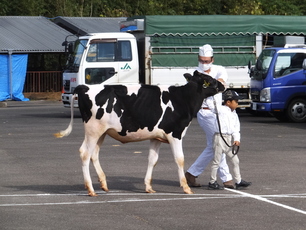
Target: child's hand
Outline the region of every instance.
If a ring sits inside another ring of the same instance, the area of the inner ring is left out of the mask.
[[[234,141],[233,145],[240,146],[240,142],[238,141]]]

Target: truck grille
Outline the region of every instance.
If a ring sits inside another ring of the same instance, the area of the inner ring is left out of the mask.
[[[252,101],[257,102],[259,102],[260,98],[260,94],[259,91],[252,91],[251,93],[251,97]]]

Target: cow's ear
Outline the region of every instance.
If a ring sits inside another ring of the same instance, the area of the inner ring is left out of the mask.
[[[195,70],[193,74],[193,76],[199,76],[203,73],[201,73],[196,70]]]
[[[192,75],[190,73],[187,73],[183,74],[185,78],[187,81],[188,83],[191,79]]]

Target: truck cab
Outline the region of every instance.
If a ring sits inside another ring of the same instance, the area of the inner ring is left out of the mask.
[[[69,55],[65,70],[63,74],[63,87],[62,100],[65,107],[70,107],[70,99],[72,96],[77,85],[83,84],[88,85],[113,84],[119,84],[119,78],[121,84],[123,83],[130,84],[139,82],[139,68],[136,39],[132,34],[119,32],[117,33],[98,33],[80,37],[75,42],[67,42],[66,44]],[[78,107],[77,100],[75,100],[74,107]]]
[[[300,47],[288,48],[286,47],[281,47],[277,48],[268,48],[264,49],[258,58],[255,67],[250,68],[250,74],[251,80],[250,84],[251,90],[251,110],[259,112],[271,112],[275,117],[281,121],[306,122],[306,72],[303,68],[303,63],[306,57],[306,47]]]

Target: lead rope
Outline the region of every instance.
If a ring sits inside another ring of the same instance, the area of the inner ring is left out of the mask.
[[[219,117],[218,111],[215,98],[214,97],[213,95],[213,101],[215,108],[216,112],[216,116],[218,125],[219,132],[221,137],[227,146],[232,148],[232,154],[234,155],[238,154],[239,150],[240,147],[236,145],[229,145],[223,136],[221,131],[221,127]]]

